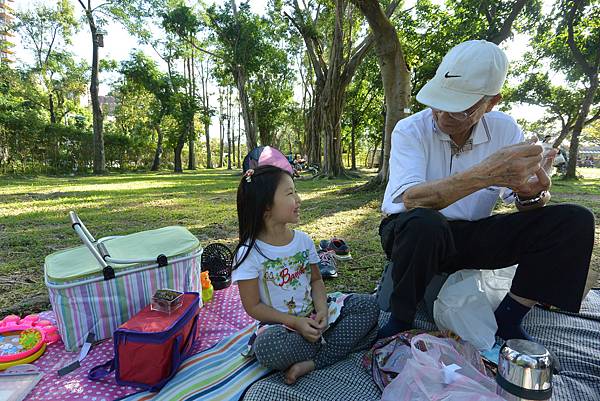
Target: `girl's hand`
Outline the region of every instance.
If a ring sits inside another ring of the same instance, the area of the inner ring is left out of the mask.
[[[320,311],[316,313],[315,320],[317,323],[319,330],[322,332],[327,328],[328,324],[328,310],[323,310],[325,311]]]
[[[321,332],[318,325],[316,321],[308,317],[298,317],[294,328],[298,332],[309,342],[314,343],[318,341],[321,336]]]

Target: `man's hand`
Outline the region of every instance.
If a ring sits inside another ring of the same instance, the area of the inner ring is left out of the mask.
[[[500,149],[478,164],[477,169],[489,185],[495,185],[514,189],[521,188],[524,190],[537,185],[526,185],[528,180],[541,169],[542,155],[543,147],[525,142]]]
[[[548,191],[551,186],[551,179],[548,173],[551,170],[553,162],[558,152],[556,149],[551,149],[544,157],[542,168],[535,172],[534,176],[529,178],[523,185],[512,188],[522,200],[535,197],[543,191]]]
[[[308,342],[314,343],[318,341],[321,336],[321,331],[317,322],[311,318],[307,317],[298,317],[293,328],[302,335]]]

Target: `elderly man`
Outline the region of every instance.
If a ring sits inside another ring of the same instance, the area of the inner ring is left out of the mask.
[[[579,311],[594,242],[594,218],[589,210],[576,205],[564,204],[547,206],[551,181],[545,169],[550,167],[557,151],[551,150],[544,155],[541,146],[525,142],[523,132],[510,116],[492,109],[501,99],[500,92],[507,74],[508,62],[505,53],[494,44],[486,41],[467,41],[451,49],[441,63],[434,78],[425,85],[417,95],[417,100],[430,107],[398,122],[392,133],[389,182],[385,192],[382,209],[386,216],[379,227],[383,248],[393,263],[392,277],[394,285],[391,301],[391,319],[380,331],[379,336],[386,337],[411,327],[417,306],[423,297],[426,286],[437,272],[454,272],[461,269],[496,269],[519,264],[510,291],[495,312],[498,328],[497,335],[504,339],[517,338],[531,339],[521,326],[522,319],[536,303],[550,304],[571,312]],[[514,202],[518,210],[514,213],[490,215],[499,197],[507,203]]]

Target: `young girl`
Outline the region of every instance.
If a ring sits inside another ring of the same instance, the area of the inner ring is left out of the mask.
[[[237,196],[237,203],[239,226],[239,243],[236,249],[232,279],[237,282],[243,306],[248,314],[260,322],[256,337],[252,345],[252,350],[260,363],[267,367],[285,372],[285,381],[292,385],[301,376],[339,361],[353,351],[368,348],[376,337],[379,309],[372,296],[355,294],[328,298],[317,264],[319,260],[312,240],[303,232],[290,229],[287,224],[296,224],[299,219],[300,200],[292,178],[288,172],[273,166],[263,166],[246,172],[239,185]]]

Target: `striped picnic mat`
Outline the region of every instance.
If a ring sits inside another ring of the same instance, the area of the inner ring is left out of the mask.
[[[158,393],[151,393],[146,391],[121,398],[121,400],[134,401],[158,400],[163,401],[203,400],[222,401],[239,400],[246,389],[252,384],[267,374],[270,370],[258,364],[257,360],[243,357],[241,353],[246,347],[248,340],[256,325],[252,324],[240,331],[222,340],[211,348],[190,357],[184,361],[175,377]]]

